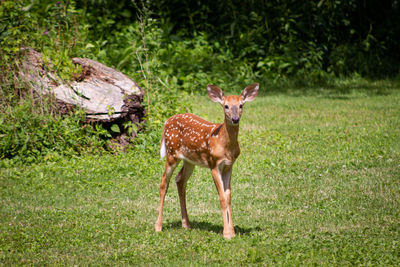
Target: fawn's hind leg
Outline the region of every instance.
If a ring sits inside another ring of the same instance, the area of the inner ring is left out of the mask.
[[[155,226],[155,231],[158,232],[162,230],[162,216],[165,197],[166,194],[168,189],[170,179],[172,175],[174,170],[179,162],[179,160],[174,158],[174,157],[168,155],[166,161],[165,166],[165,170],[161,178],[160,189],[160,201],[158,211],[158,217]]]

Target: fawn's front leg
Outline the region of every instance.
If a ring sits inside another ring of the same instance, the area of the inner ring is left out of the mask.
[[[223,233],[224,238],[229,239],[235,236],[235,233],[232,219],[231,208],[231,199],[230,180],[232,171],[232,167],[227,167],[221,172],[218,167],[214,167],[211,171],[215,185],[217,189],[219,196],[222,214],[224,226]]]

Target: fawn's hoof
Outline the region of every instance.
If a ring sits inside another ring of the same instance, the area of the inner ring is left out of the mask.
[[[182,223],[182,228],[187,229],[191,229],[191,228],[190,224],[186,223]]]
[[[155,227],[155,232],[158,232],[162,231],[162,225],[160,225],[156,224]]]
[[[190,224],[188,220],[183,219],[182,222],[182,228],[188,229],[192,229],[191,228]]]
[[[233,231],[229,231],[225,232],[224,230],[223,237],[228,240],[229,240],[235,236],[235,232]]]

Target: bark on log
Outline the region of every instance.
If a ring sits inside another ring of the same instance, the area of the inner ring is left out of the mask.
[[[51,94],[56,97],[58,110],[62,114],[67,113],[78,106],[86,111],[87,122],[95,122],[103,124],[106,128],[110,128],[114,124],[119,124],[122,133],[113,133],[113,135],[122,145],[126,145],[131,137],[137,134],[133,132],[130,136],[121,126],[124,122],[131,121],[140,129],[140,124],[145,114],[145,110],[141,104],[144,92],[135,82],[122,73],[93,60],[84,58],[73,58],[71,62],[81,66],[82,72],[76,76],[74,80],[67,83],[63,82],[56,74],[50,71],[49,64],[45,65],[42,54],[30,48],[24,48],[25,60],[22,62],[19,75],[24,81],[29,83],[36,93],[40,95]]]

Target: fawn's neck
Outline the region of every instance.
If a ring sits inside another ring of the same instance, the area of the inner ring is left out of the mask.
[[[239,125],[233,125],[226,119],[225,119],[222,129],[223,133],[227,135],[228,143],[233,144],[233,145],[237,144],[239,129]]]

